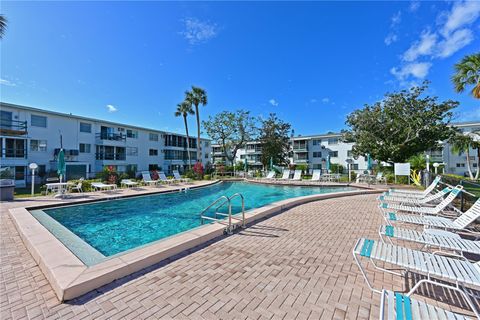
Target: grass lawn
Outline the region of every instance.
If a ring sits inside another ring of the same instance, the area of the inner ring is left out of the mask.
[[[21,198],[32,197],[31,192],[31,186],[23,188],[15,188],[14,191],[14,197]],[[34,196],[41,196],[42,194],[41,195],[40,185],[35,185],[34,190]]]

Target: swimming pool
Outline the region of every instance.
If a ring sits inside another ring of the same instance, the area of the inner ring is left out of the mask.
[[[302,196],[325,193],[348,191],[355,189],[348,187],[311,187],[279,186],[256,184],[245,182],[223,182],[211,186],[190,190],[186,192],[150,195],[54,208],[31,211],[33,215],[68,248],[82,260],[88,264],[93,263],[87,259],[100,260],[197,227],[201,226],[200,212],[221,195],[231,196],[236,193],[241,193],[245,199],[245,210],[258,208],[277,201]],[[232,213],[241,213],[241,200],[238,198],[232,201]],[[79,238],[94,250],[87,249],[85,244],[79,244]],[[228,209],[224,206],[223,213]]]

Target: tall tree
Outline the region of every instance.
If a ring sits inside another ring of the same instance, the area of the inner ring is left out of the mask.
[[[201,133],[200,123],[199,106],[202,105],[204,106],[207,105],[207,94],[205,90],[199,87],[193,86],[192,87],[191,91],[186,91],[186,100],[190,102],[191,104],[195,106],[195,110],[197,126],[197,161],[201,161],[200,148],[201,148],[200,141],[200,131]]]
[[[436,97],[422,96],[428,85],[427,81],[421,86],[415,86],[410,89],[394,93],[387,93],[383,100],[372,105],[365,105],[363,109],[356,110],[347,116],[346,124],[350,127],[348,131],[344,133],[345,140],[355,142],[352,152],[356,156],[370,154],[374,159],[390,163],[399,162],[404,162],[409,158],[417,154],[436,147],[438,142],[449,138],[455,132],[449,125],[453,116],[452,109],[458,106],[458,102],[449,100],[438,103]]]
[[[455,64],[455,73],[452,78],[452,81],[454,84],[456,92],[460,93],[464,91],[466,87],[472,85],[473,87],[471,93],[475,98],[480,99],[480,53],[476,53],[471,55],[465,56],[459,63]]]
[[[275,113],[271,113],[267,119],[263,120],[262,119],[259,139],[262,145],[262,149],[261,162],[266,168],[270,162],[271,158],[275,164],[285,166],[289,164],[288,154],[289,148],[289,134],[292,126],[278,118]]]
[[[466,159],[467,171],[469,175],[470,179],[479,179],[480,175],[480,158],[479,160],[480,152],[480,134],[473,132],[462,132],[458,131],[449,141],[452,146],[452,151],[459,154],[465,153]],[[471,167],[471,162],[470,149],[472,148],[477,150],[477,155],[476,159],[477,169],[475,176],[473,174]]]
[[[4,36],[6,31],[7,25],[8,20],[7,20],[5,16],[0,14],[0,39],[3,39]]]
[[[184,124],[186,133],[187,150],[188,160],[188,166],[190,170],[191,168],[190,146],[188,126],[187,118],[189,114],[193,116],[194,113],[191,102],[185,100],[177,105],[177,108],[175,112],[175,116],[177,117],[182,116],[184,120]]]
[[[202,122],[204,128],[209,137],[221,146],[224,155],[230,162],[233,166],[237,151],[245,146],[245,143],[255,138],[257,132],[256,119],[250,115],[249,111],[239,110],[235,112],[224,111],[214,116],[215,117],[209,116],[208,120]]]

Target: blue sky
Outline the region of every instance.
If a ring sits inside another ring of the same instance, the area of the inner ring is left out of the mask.
[[[193,84],[207,89],[209,104],[200,110],[203,119],[223,110],[248,109],[253,115],[266,116],[272,111],[291,124],[297,134],[313,134],[339,130],[345,127],[345,117],[350,111],[381,99],[385,92],[402,89],[426,79],[432,81],[430,93],[440,98],[460,101],[461,105],[456,111],[457,121],[480,120],[480,103],[467,93],[456,94],[450,81],[454,64],[467,54],[478,52],[480,48],[480,2],[233,2],[189,2],[175,3],[153,2],[13,2],[4,1],[0,11],[9,19],[8,30],[1,44],[0,94],[3,101],[165,130],[184,132],[182,119],[173,117],[176,104],[182,101],[184,91]],[[192,116],[189,126],[194,129],[195,124]]]

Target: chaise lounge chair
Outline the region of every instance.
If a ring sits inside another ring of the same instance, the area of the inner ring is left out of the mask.
[[[457,196],[462,190],[464,186],[458,185],[449,193],[449,195],[434,207],[421,206],[421,207],[414,206],[410,206],[398,204],[386,203],[380,203],[379,208],[383,211],[390,210],[401,211],[420,214],[423,215],[437,215],[449,205]]]
[[[267,175],[267,176],[263,178],[259,178],[262,179],[268,180],[275,179],[275,171],[270,171]]]
[[[292,179],[290,180],[296,181],[300,181],[301,179],[302,170],[295,170],[294,173],[294,175]]]
[[[113,190],[117,189],[117,185],[115,184],[106,184],[99,182],[95,182],[91,183],[91,185],[94,189],[95,191],[108,190]]]
[[[473,206],[454,220],[442,217],[429,216],[407,215],[401,215],[393,213],[388,213],[383,216],[389,225],[392,221],[397,222],[407,223],[426,226],[430,228],[435,228],[449,230],[464,230],[468,231],[467,227],[478,219],[480,218],[480,199],[478,199]]]
[[[319,182],[321,179],[321,170],[318,169],[314,169],[312,174],[311,181],[314,182]]]
[[[180,182],[179,180],[173,179],[168,179],[165,174],[165,173],[161,171],[160,173],[159,171],[159,179],[162,183],[171,184],[178,182]]]
[[[191,179],[189,178],[182,178],[178,171],[176,170],[174,170],[173,173],[174,179],[178,181],[187,183],[190,182]]]
[[[121,183],[122,186],[126,186],[127,188],[134,187],[138,185],[138,183],[133,181],[130,179],[123,179],[122,178]]]
[[[159,180],[153,180],[151,177],[150,172],[146,171],[147,172],[142,172],[142,178],[144,183],[150,186],[153,185],[157,185],[158,181]]]
[[[366,274],[359,260],[359,256],[369,260],[375,268],[395,275],[402,276],[407,272],[413,272],[425,275],[428,277],[417,282],[407,294],[408,297],[413,293],[424,283],[429,283],[433,285],[442,287],[459,292],[465,299],[476,316],[480,317],[479,313],[472,301],[465,287],[472,287],[476,289],[480,288],[480,262],[475,263],[411,249],[368,239],[362,238],[357,241],[353,251],[354,259],[358,266],[367,284],[372,291],[382,293],[373,287]],[[404,273],[399,273],[379,267],[374,262],[374,260],[394,265],[404,269]],[[437,279],[443,281],[438,283]]]
[[[277,179],[274,180],[284,181],[288,180],[290,175],[290,170],[284,170],[282,174],[282,177]]]
[[[384,195],[400,196],[411,197],[420,198],[424,198],[430,194],[436,187],[440,181],[441,180],[441,176],[437,176],[433,181],[424,191],[416,190],[391,189]]]
[[[452,189],[448,187],[447,187],[436,193],[432,194],[431,194],[424,198],[417,198],[397,196],[393,196],[383,195],[376,198],[380,201],[387,202],[399,202],[399,203],[408,205],[409,204],[417,205],[428,204],[428,203],[433,202],[439,199],[448,194],[448,193],[452,191]]]
[[[392,245],[393,243],[391,239],[395,239],[419,243],[425,246],[434,247],[440,250],[446,249],[460,253],[463,257],[463,253],[471,253],[480,255],[480,241],[475,241],[461,238],[458,234],[436,229],[426,229],[422,232],[414,230],[390,226],[388,225],[382,225],[379,230],[379,234],[382,240],[387,239]]]
[[[451,312],[438,307],[427,304],[425,302],[410,298],[409,296],[396,292],[386,290],[382,290],[381,294],[380,315],[380,320],[409,320],[438,319],[461,320],[468,320],[469,318],[463,315]]]

